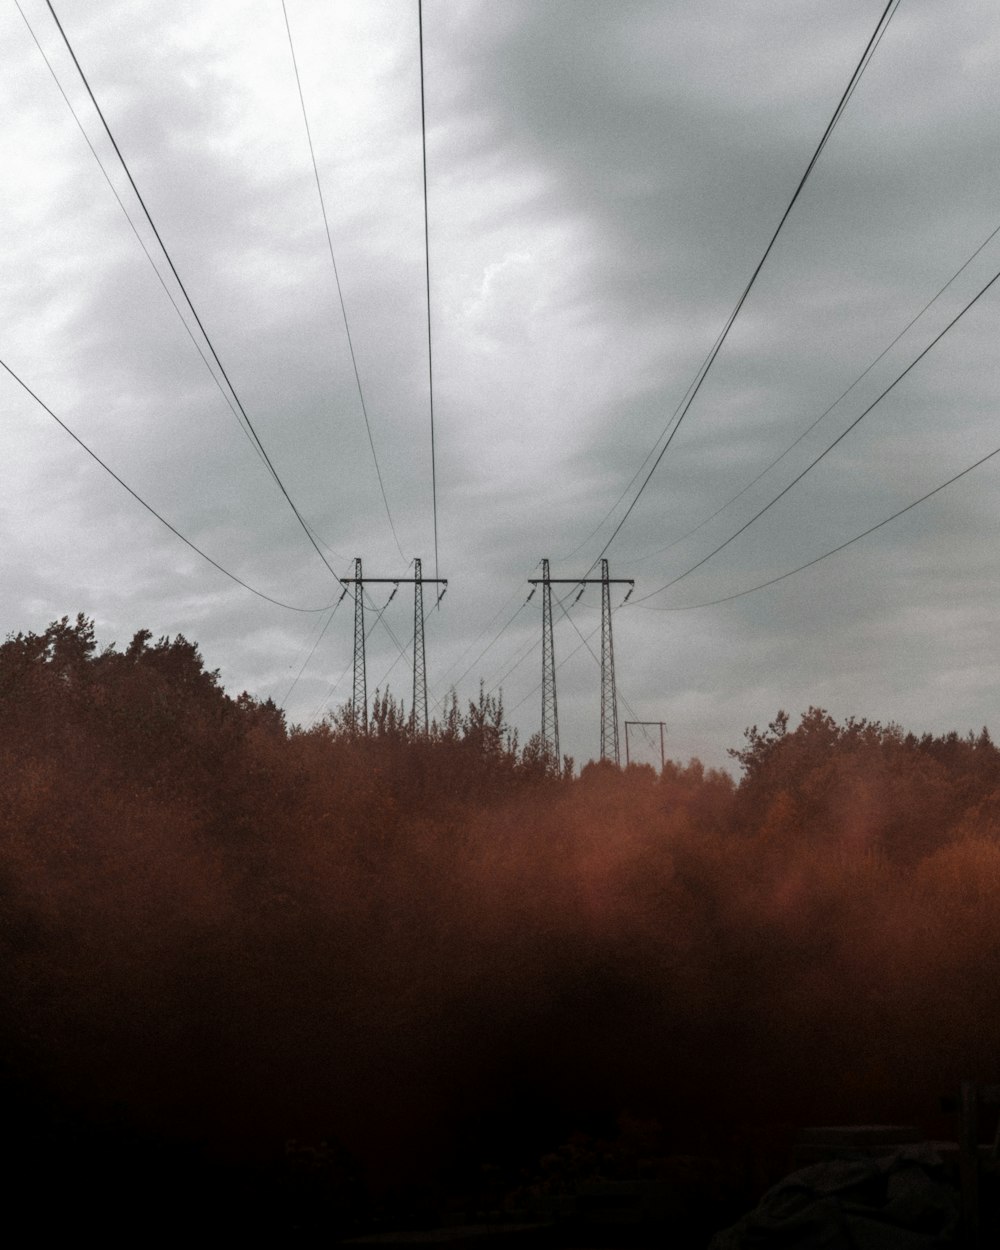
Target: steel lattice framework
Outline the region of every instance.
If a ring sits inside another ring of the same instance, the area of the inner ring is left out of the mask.
[[[414,643],[413,672],[413,696],[411,716],[411,726],[414,734],[426,735],[428,728],[428,709],[424,626],[422,562],[418,557],[414,562]]]
[[[547,753],[558,769],[561,757],[560,753],[554,655],[551,586],[548,559],[542,559],[543,611],[542,704],[542,740]]]
[[[356,726],[367,733],[368,719],[365,666],[365,635],[363,597],[365,584],[390,583],[397,588],[401,584],[413,584],[415,589],[414,618],[413,698],[410,724],[414,733],[426,735],[428,727],[428,704],[424,634],[423,589],[425,583],[441,585],[437,603],[441,601],[448,585],[447,579],[423,577],[421,559],[414,559],[414,577],[365,577],[362,573],[362,561],[359,557],[355,561],[355,577],[340,579],[343,586],[355,586],[354,683],[352,706]],[[389,602],[396,593],[395,588]]]
[[[612,757],[616,765],[620,765],[620,757],[615,670],[611,620],[610,587],[616,584],[628,585],[629,589],[623,602],[627,602],[634,589],[634,579],[610,578],[607,559],[601,558],[601,578],[551,578],[549,559],[542,559],[542,578],[528,578],[530,586],[536,587],[540,584],[543,590],[543,669],[542,692],[542,739],[547,753],[558,767],[560,761],[552,617],[551,588],[553,584],[580,586],[579,599],[587,585],[598,584],[602,587],[601,721],[601,759]]]
[[[620,765],[619,733],[610,594],[608,560],[602,557],[601,565],[602,620],[601,631],[601,732],[600,755],[601,760],[611,757],[616,765]]]
[[[354,614],[354,648],[353,671],[352,714],[355,728],[367,733],[368,721],[365,644],[364,603],[364,581],[362,571],[362,561],[360,557],[355,559],[354,594],[355,609]]]

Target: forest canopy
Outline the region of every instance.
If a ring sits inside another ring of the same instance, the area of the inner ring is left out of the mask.
[[[552,770],[536,742],[520,748],[498,701],[483,694],[463,709],[454,698],[427,737],[415,736],[391,694],[378,695],[367,733],[344,711],[311,728],[289,727],[275,704],[227,694],[192,642],[139,631],[125,648],[98,645],[92,622],[80,615],[0,645],[0,987],[7,1007],[0,1030],[3,1079],[32,1125],[71,1113],[91,1124],[122,1116],[131,1127],[222,1151],[281,1152],[291,1143],[336,1143],[336,1174],[420,1181],[527,1152],[627,1112],[669,1125],[922,1120],[963,1077],[995,1081],[1000,971],[1000,754],[986,732],[930,736],[808,708],[794,728],[784,711],[732,752],[741,779],[693,761],[621,770],[602,764]]]

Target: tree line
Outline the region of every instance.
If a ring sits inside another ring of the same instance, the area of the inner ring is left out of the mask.
[[[533,1183],[533,1162],[576,1133],[613,1134],[623,1115],[658,1125],[661,1154],[694,1154],[705,1137],[732,1144],[753,1126],[862,1121],[926,1123],[962,1078],[995,1081],[1000,969],[1000,754],[987,733],[914,736],[899,727],[807,710],[794,728],[784,711],[731,752],[740,780],[692,760],[663,767],[552,769],[537,739],[521,748],[498,700],[482,694],[463,709],[454,698],[426,737],[415,736],[392,695],[379,695],[366,733],[345,709],[312,727],[289,726],[273,702],[227,694],[192,642],[139,631],[125,648],[98,645],[92,621],[80,615],[0,645],[0,1076],[13,1117],[8,1168],[27,1194],[47,1174],[89,1203],[111,1164],[141,1194],[173,1174],[239,1177],[242,1208],[306,1201],[339,1221],[390,1193],[437,1193]],[[248,1167],[268,1183],[245,1185]]]

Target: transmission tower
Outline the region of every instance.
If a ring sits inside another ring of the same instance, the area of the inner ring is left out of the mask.
[[[362,571],[362,561],[359,556],[355,561],[355,576],[353,580],[355,587],[353,682],[352,702],[351,706],[354,727],[366,733],[368,726],[365,643],[364,608],[364,581]]]
[[[561,758],[560,752],[554,654],[551,590],[548,559],[542,560],[543,613],[542,739],[547,753],[558,769]]]
[[[448,585],[447,578],[423,578],[421,559],[414,559],[414,577],[363,577],[361,558],[355,560],[355,577],[340,579],[344,586],[356,586],[355,605],[354,667],[354,693],[352,705],[357,718],[359,705],[363,710],[361,724],[366,732],[368,724],[365,670],[365,638],[363,597],[365,584],[392,583],[397,589],[400,584],[413,584],[415,589],[414,618],[413,701],[411,713],[411,727],[415,733],[426,734],[428,725],[426,666],[424,635],[423,586],[428,583],[442,586],[436,602],[441,601]]]
[[[605,761],[612,754],[615,765],[620,765],[619,735],[610,596],[608,560],[602,557],[601,564],[602,614],[601,635],[601,733],[600,758]]]
[[[542,699],[542,737],[547,747],[555,753],[555,760],[559,760],[558,728],[552,631],[551,585],[562,584],[580,586],[577,601],[588,585],[599,584],[602,589],[601,724],[601,760],[612,756],[616,765],[620,765],[620,756],[614,660],[611,620],[610,587],[616,584],[628,585],[629,589],[623,602],[627,602],[634,589],[634,579],[609,578],[607,559],[601,559],[601,578],[552,578],[549,573],[549,560],[542,560],[542,578],[528,579],[530,585],[543,587],[543,668]]]
[[[414,561],[414,628],[413,693],[411,723],[414,734],[426,735],[428,727],[426,665],[424,632],[422,561],[418,557]]]

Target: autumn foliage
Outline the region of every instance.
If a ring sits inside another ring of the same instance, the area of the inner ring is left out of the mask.
[[[700,1133],[735,1134],[739,1125],[867,1121],[926,1122],[963,1077],[997,1081],[1000,1028],[1000,753],[986,734],[918,738],[895,727],[807,712],[794,730],[783,713],[734,753],[742,779],[692,763],[623,770],[591,763],[577,776],[553,772],[535,744],[520,751],[494,699],[452,706],[426,739],[413,738],[399,705],[382,695],[366,734],[345,713],[310,729],[289,728],[273,704],[227,695],[192,643],[140,633],[123,649],[98,647],[91,622],[79,616],[0,646],[0,957],[2,1082],[15,1119],[13,1168],[109,1150],[122,1168],[122,1140],[143,1143],[129,1181],[157,1170],[151,1141],[216,1160],[282,1161],[280,1185],[343,1211],[394,1186],[459,1187],[486,1165],[526,1170],[542,1151],[629,1114],[657,1121],[678,1151]]]

